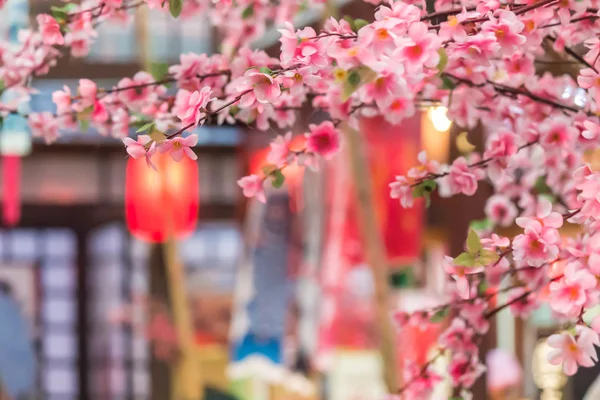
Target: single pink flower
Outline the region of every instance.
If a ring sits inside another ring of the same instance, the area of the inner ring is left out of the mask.
[[[245,82],[252,91],[249,92],[242,96],[239,103],[241,107],[249,107],[254,104],[255,100],[261,103],[272,103],[276,101],[281,94],[281,89],[279,84],[271,75],[260,72],[254,69],[250,69],[244,74]]]
[[[109,115],[103,102],[101,101],[95,101],[93,110],[91,115],[91,119],[94,123],[99,124],[106,122],[109,118]]]
[[[497,41],[500,45],[501,52],[505,54],[511,54],[520,49],[518,48],[526,42],[526,37],[520,34],[523,30],[525,26],[524,24],[514,12],[507,10],[502,10],[497,14],[498,18],[491,16],[489,21],[485,22],[481,25],[482,32],[488,32],[493,33]]]
[[[478,180],[483,178],[483,173],[479,168],[473,167],[469,167],[469,165],[464,157],[460,157],[455,159],[451,166],[447,180],[448,186],[452,194],[462,193],[468,196],[474,195],[477,190],[478,184]]]
[[[485,207],[485,213],[488,218],[496,224],[505,227],[511,226],[518,214],[518,210],[512,201],[507,197],[501,194],[496,194],[488,198]]]
[[[278,135],[275,140],[270,143],[270,150],[267,155],[266,160],[268,163],[276,165],[279,168],[290,163],[293,159],[294,155],[291,151],[290,146],[292,138],[292,133],[288,132],[285,136]]]
[[[282,67],[287,68],[296,64],[305,65],[309,65],[321,68],[325,67],[328,63],[324,46],[324,41],[314,39],[317,35],[313,28],[307,27],[301,30],[295,31],[293,26],[290,22],[286,22],[284,28],[278,30],[281,34],[280,43],[281,41],[281,63]]]
[[[340,134],[331,121],[326,121],[318,125],[312,124],[309,125],[310,133],[306,133],[307,140],[306,145],[307,151],[314,153],[323,157],[326,159],[330,159],[337,153],[340,148]]]
[[[555,229],[560,228],[563,224],[563,218],[561,214],[552,210],[552,203],[547,199],[541,198],[537,204],[535,215],[534,217],[520,217],[516,219],[516,224],[523,228],[534,225],[537,227],[538,224],[540,228],[551,228]]]
[[[516,236],[513,241],[513,258],[517,261],[527,262],[531,266],[539,267],[545,263],[554,260],[558,256],[559,250],[558,244],[560,239],[560,235],[556,229],[552,228],[543,229],[539,223],[530,225],[525,228],[524,233]]]
[[[192,160],[197,160],[197,156],[191,148],[197,144],[198,140],[198,134],[192,134],[184,138],[182,137],[175,137],[175,138],[166,140],[160,143],[159,148],[160,153],[169,153],[174,161],[178,162],[182,160],[185,155]]]
[[[412,189],[411,184],[405,176],[396,176],[396,180],[389,184],[390,190],[390,197],[394,199],[399,199],[402,207],[407,208],[411,208],[414,203],[414,198],[412,194]]]
[[[92,81],[88,79],[79,79],[78,93],[81,98],[81,102],[83,107],[87,107],[92,105],[95,103],[98,90],[97,85]]]
[[[596,350],[594,346],[600,344],[597,333],[588,328],[581,325],[576,325],[576,336],[566,331],[552,335],[548,338],[547,342],[550,347],[555,348],[548,355],[548,361],[554,365],[563,364],[563,371],[567,376],[571,376],[575,374],[579,366],[592,367],[597,359]]]
[[[212,92],[210,87],[206,86],[200,90],[192,93],[184,89],[179,90],[176,97],[174,108],[174,112],[186,127],[197,127],[201,120],[204,122],[206,107],[211,100],[212,102],[211,94]]]
[[[151,162],[151,157],[155,154],[156,150],[156,142],[152,140],[149,135],[138,135],[137,140],[134,140],[129,137],[123,138],[123,142],[126,147],[126,151],[132,158],[137,159],[145,156],[148,166],[156,170],[157,170],[156,166]]]
[[[65,41],[60,29],[60,26],[56,20],[51,16],[47,14],[39,14],[37,17],[37,21],[39,25],[42,38],[43,42],[47,45],[53,46],[54,45],[63,45]]]
[[[58,90],[53,92],[52,99],[55,104],[57,108],[57,114],[67,113],[71,111],[71,91],[66,85],[63,87],[63,91]]]
[[[408,71],[420,70],[424,67],[435,67],[439,61],[439,57],[438,50],[441,44],[441,39],[435,34],[430,32],[427,24],[420,22],[411,23],[406,36],[396,39],[397,51],[396,55],[405,65]]]
[[[264,180],[261,176],[257,175],[250,175],[242,178],[237,181],[238,185],[243,189],[243,193],[245,197],[251,198],[256,197],[260,202],[265,203],[266,201],[266,196],[264,190]]]
[[[550,305],[554,311],[569,317],[575,317],[580,314],[585,307],[597,304],[597,297],[590,292],[596,288],[596,278],[586,269],[580,268],[574,263],[570,263],[565,269],[563,278],[550,284]]]

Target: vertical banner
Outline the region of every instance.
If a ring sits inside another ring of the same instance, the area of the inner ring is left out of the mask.
[[[233,346],[231,364],[229,370],[231,377],[235,382],[234,392],[243,399],[268,400],[269,394],[268,383],[282,382],[287,372],[284,362],[284,341],[291,311],[294,292],[294,279],[296,266],[298,259],[297,218],[292,206],[292,200],[288,188],[267,191],[266,205],[254,200],[251,204],[248,220],[248,249],[245,262],[240,268],[236,292],[236,308],[234,318],[232,336]]]

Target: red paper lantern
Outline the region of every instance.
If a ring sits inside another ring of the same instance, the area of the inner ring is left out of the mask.
[[[361,123],[361,130],[365,137],[368,157],[371,169],[371,174],[375,205],[382,236],[388,256],[388,263],[393,266],[398,267],[412,264],[421,255],[424,217],[424,201],[416,201],[412,208],[403,208],[398,200],[391,198],[389,184],[394,181],[397,175],[406,175],[408,170],[416,165],[418,153],[420,149],[421,115],[417,113],[414,117],[404,120],[400,125],[392,125],[381,116],[373,118],[362,118]]]
[[[17,224],[20,218],[20,186],[21,164],[21,158],[17,155],[3,155],[2,158],[3,206],[3,219],[6,226],[13,226]]]
[[[196,162],[185,157],[179,162],[174,161],[168,154],[162,154],[156,153],[152,159],[159,171],[154,170],[148,166],[144,158],[136,159],[130,158],[127,165],[125,199],[126,217],[128,228],[134,237],[151,242],[161,242],[167,240],[171,235],[178,239],[188,236],[195,230],[198,218],[199,200],[199,189],[198,166]]]

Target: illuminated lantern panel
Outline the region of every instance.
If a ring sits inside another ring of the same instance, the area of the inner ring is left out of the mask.
[[[405,120],[399,125],[393,125],[389,123],[382,117],[378,117],[361,120],[361,129],[365,136],[368,156],[372,174],[372,181],[375,205],[382,236],[387,253],[389,263],[394,269],[414,263],[420,255],[422,244],[424,217],[424,201],[417,200],[412,208],[403,208],[398,200],[390,197],[389,183],[394,182],[396,175],[406,175],[409,169],[417,165],[417,158],[420,147],[421,118],[418,114],[414,117]]]
[[[2,155],[2,171],[3,193],[3,219],[6,226],[13,226],[17,224],[20,218],[20,187],[21,161],[19,155]]]
[[[126,175],[125,206],[127,224],[132,236],[142,240],[152,242],[164,242],[171,235],[178,239],[188,237],[195,229],[197,224],[199,204],[199,189],[198,166],[196,162],[185,157],[179,162],[175,162],[168,154],[157,153],[151,158],[159,171],[154,170],[147,165],[144,158],[137,159],[129,158]]]

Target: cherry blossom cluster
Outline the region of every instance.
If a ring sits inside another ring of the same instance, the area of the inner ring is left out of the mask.
[[[435,1],[435,11],[428,11],[424,1],[373,2],[373,13],[363,19],[326,19],[320,28],[306,27],[298,29],[289,22],[306,8],[327,11],[327,1],[212,0],[162,1],[92,0],[53,9],[51,13],[37,16],[35,29],[20,33],[19,44],[0,43],[0,91],[10,88],[22,94],[10,103],[0,105],[0,116],[19,112],[18,103],[28,100],[30,78],[47,73],[66,50],[74,56],[86,56],[96,36],[95,25],[111,19],[126,22],[133,18],[131,9],[144,6],[188,18],[206,14],[224,33],[223,51],[214,55],[187,53],[159,76],[143,70],[104,89],[88,79],[81,79],[75,91],[66,87],[52,94],[57,111],[27,114],[32,133],[52,143],[66,130],[94,128],[102,134],[122,139],[131,158],[145,158],[151,167],[155,152],[169,153],[174,160],[196,157],[192,149],[198,140],[194,130],[204,124],[247,124],[262,130],[275,128],[284,133],[274,138],[263,171],[239,179],[244,195],[265,201],[264,185],[282,186],[286,168],[297,165],[313,168],[339,154],[347,127],[358,128],[360,119],[380,115],[394,125],[430,106],[444,106],[454,123],[468,130],[482,124],[486,143],[480,151],[472,151],[444,165],[428,159],[426,152],[419,155],[416,166],[390,184],[390,195],[405,207],[440,196],[473,196],[482,184],[495,189],[485,205],[486,220],[475,222],[466,240],[465,251],[447,259],[442,267],[452,279],[451,301],[443,307],[395,317],[400,326],[451,319],[449,326],[439,339],[439,354],[453,354],[445,374],[433,369],[433,359],[423,366],[408,364],[403,372],[406,383],[392,394],[403,399],[427,399],[438,380],[449,377],[456,395],[466,398],[473,383],[484,371],[476,346],[488,329],[488,320],[504,308],[523,318],[546,302],[566,329],[548,339],[555,351],[549,361],[561,364],[568,375],[597,361],[593,345],[599,343],[600,321],[586,322],[585,312],[599,303],[600,237],[597,228],[600,217],[600,174],[586,164],[587,157],[600,143],[600,29],[598,0],[529,0],[510,2],[495,0]],[[251,50],[249,43],[273,26],[280,29],[280,57],[271,57],[263,50]],[[293,132],[299,110],[307,107],[322,111],[326,121],[310,125],[306,132]],[[568,74],[554,75],[542,71],[550,62],[571,68]],[[564,224],[575,224],[581,231],[575,238],[563,238],[560,231]],[[496,228],[515,226],[520,230],[514,238],[499,236]],[[587,51],[582,55],[572,49],[583,42]],[[508,301],[499,305],[499,293],[506,294]],[[304,138],[300,143],[292,140],[295,133]],[[132,129],[137,129],[136,139],[129,137]]]

